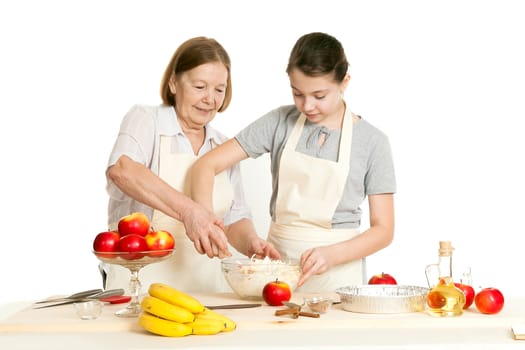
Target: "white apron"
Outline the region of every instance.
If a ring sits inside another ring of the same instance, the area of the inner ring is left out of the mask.
[[[331,229],[331,222],[336,209],[342,197],[349,172],[352,137],[352,113],[345,113],[339,149],[338,162],[312,157],[295,150],[306,120],[304,114],[300,115],[284,148],[280,162],[278,189],[275,212],[275,222],[271,223],[268,239],[274,245],[284,258],[290,258],[299,259],[304,251],[313,247],[332,244],[350,239],[360,233],[360,229]],[[365,279],[364,259],[337,266],[322,274],[310,277],[297,291],[304,292],[313,292],[332,291],[341,286],[362,284]]]
[[[143,288],[142,292],[146,291],[150,284],[156,282],[165,283],[186,292],[227,292],[231,291],[221,271],[220,260],[215,258],[211,259],[206,255],[200,255],[196,250],[193,243],[187,236],[183,223],[170,217],[159,211],[154,210],[151,225],[156,230],[166,230],[174,235],[175,241],[175,251],[172,257],[164,261],[148,265],[139,272],[139,279]],[[189,180],[188,171],[198,157],[192,154],[180,154],[171,152],[171,137],[161,136],[160,143],[159,166],[159,177],[179,191],[189,196]],[[215,177],[213,197],[213,207],[216,214],[221,218],[230,209],[233,197],[233,189],[228,177],[226,170]],[[108,272],[106,288],[123,288],[128,289],[130,274],[128,270],[122,271],[122,267],[109,265],[113,267]]]

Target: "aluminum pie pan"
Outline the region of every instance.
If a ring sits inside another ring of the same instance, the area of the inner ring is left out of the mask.
[[[429,289],[417,286],[377,284],[379,285],[368,285],[348,286],[339,288],[335,291],[340,297],[342,309],[347,311],[359,313],[382,314],[419,312],[425,310],[426,299]]]

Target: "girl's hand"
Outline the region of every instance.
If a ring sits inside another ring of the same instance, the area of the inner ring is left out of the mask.
[[[314,275],[321,274],[325,272],[332,267],[329,259],[330,255],[330,249],[327,247],[315,247],[307,250],[301,255],[300,262],[301,267],[302,271],[302,275],[298,282],[298,286],[302,286],[310,276]]]

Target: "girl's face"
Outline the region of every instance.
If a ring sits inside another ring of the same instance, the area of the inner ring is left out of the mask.
[[[289,75],[294,101],[295,104],[299,111],[305,114],[306,118],[312,122],[332,129],[340,127],[342,118],[344,112],[343,93],[347,86],[350,78],[348,74],[341,83],[336,82],[331,74],[315,77],[307,76],[298,69],[293,69]]]
[[[194,128],[198,128],[202,127],[212,120],[224,102],[228,75],[227,68],[221,62],[214,62],[200,65],[188,71],[177,77],[173,77],[170,81],[170,89],[175,95],[177,117],[182,120],[186,127]]]

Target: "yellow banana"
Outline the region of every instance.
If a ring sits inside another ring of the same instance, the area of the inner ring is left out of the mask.
[[[192,334],[193,330],[189,325],[177,322],[166,320],[151,314],[147,312],[143,311],[139,316],[138,321],[141,326],[148,331],[154,334],[160,335],[168,337],[181,337]]]
[[[204,308],[206,309],[202,313],[196,314],[196,318],[205,319],[210,319],[208,318],[221,320],[225,325],[225,329],[222,331],[232,331],[236,329],[236,323],[231,319],[222,314],[208,308]]]
[[[204,311],[204,305],[200,303],[197,299],[192,296],[163,283],[154,283],[150,285],[148,293],[151,295],[167,302],[187,309],[194,314],[199,313]]]
[[[147,295],[142,300],[141,305],[142,309],[149,313],[165,319],[177,322],[184,323],[192,322],[195,318],[194,314],[187,309],[181,307],[177,305],[172,304],[153,296]]]
[[[192,328],[192,334],[199,335],[211,335],[219,333],[225,329],[225,324],[222,320],[210,318],[200,318],[196,317],[194,321],[190,323],[185,324]]]

